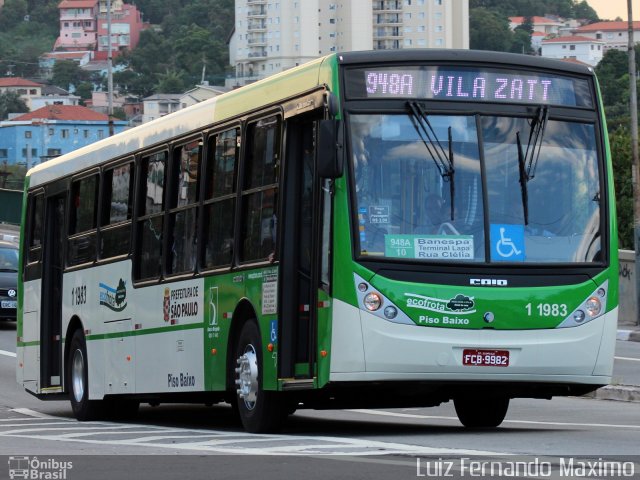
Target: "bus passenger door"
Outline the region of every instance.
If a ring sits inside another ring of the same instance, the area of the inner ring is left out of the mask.
[[[55,387],[62,387],[62,338],[61,334],[64,256],[64,247],[66,240],[65,230],[66,194],[61,193],[54,196],[47,198],[45,212],[45,233],[43,257],[42,303],[40,329],[40,389],[50,389],[55,391]]]
[[[286,127],[286,144],[283,198],[283,223],[281,231],[282,239],[280,260],[281,270],[281,280],[280,303],[281,307],[279,340],[279,377],[285,380],[284,389],[311,388],[315,377],[318,291],[319,253],[319,234],[322,209],[319,200],[319,183],[314,175],[315,149],[314,145],[315,127],[320,115],[306,114],[288,119]]]

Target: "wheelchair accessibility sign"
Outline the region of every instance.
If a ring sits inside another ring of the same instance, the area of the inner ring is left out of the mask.
[[[491,256],[493,261],[525,261],[524,229],[524,225],[500,224],[490,224],[491,248]]]

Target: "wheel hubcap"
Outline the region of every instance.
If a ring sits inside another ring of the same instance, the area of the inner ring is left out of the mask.
[[[85,364],[83,354],[79,349],[74,352],[71,371],[72,388],[75,401],[80,403],[84,395],[85,386],[84,385],[84,374]]]
[[[242,355],[238,358],[236,362],[238,366],[235,370],[236,376],[237,393],[240,398],[244,400],[245,405],[248,410],[254,410],[256,401],[258,389],[258,370],[257,355],[255,349],[252,345],[247,345]]]

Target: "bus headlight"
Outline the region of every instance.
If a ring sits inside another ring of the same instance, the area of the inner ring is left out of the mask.
[[[363,302],[366,309],[373,312],[379,310],[383,302],[381,296],[376,292],[369,292],[364,298]]]
[[[387,306],[384,310],[384,314],[386,318],[390,319],[394,319],[397,316],[398,312],[397,308],[393,306]]]
[[[401,308],[388,298],[379,290],[358,274],[354,273],[354,282],[355,292],[357,299],[357,308],[366,315],[364,319],[372,315],[388,322],[412,326],[416,326],[417,322],[411,319],[408,315],[403,312]]]
[[[587,312],[591,317],[595,317],[600,313],[602,308],[601,303],[598,297],[592,296],[587,300],[585,304],[585,308]]]
[[[577,327],[586,324],[602,315],[605,311],[605,306],[607,305],[608,281],[605,281],[602,285],[597,288],[555,328]]]

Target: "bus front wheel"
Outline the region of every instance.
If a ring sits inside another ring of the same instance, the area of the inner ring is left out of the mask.
[[[278,431],[284,419],[282,403],[277,392],[263,390],[262,385],[263,364],[262,359],[262,345],[258,327],[255,321],[251,320],[243,325],[237,340],[234,352],[234,360],[231,368],[235,382],[236,393],[235,398],[237,410],[245,430],[252,433],[262,433]]]
[[[493,428],[499,426],[503,421],[506,415],[509,404],[509,397],[489,397],[482,400],[476,396],[475,398],[465,397],[460,397],[454,398],[454,404],[457,415],[460,421],[465,427],[472,428]]]
[[[74,415],[78,420],[82,421],[93,420],[102,417],[104,413],[104,408],[103,401],[95,400],[89,400],[87,352],[85,338],[81,330],[76,330],[73,335],[70,346],[67,364],[67,379],[69,379],[69,385],[68,389],[71,404]]]

